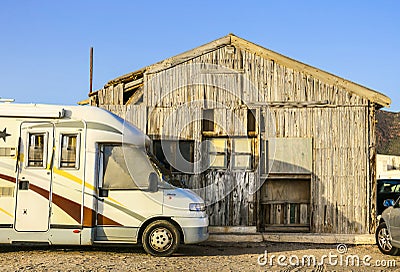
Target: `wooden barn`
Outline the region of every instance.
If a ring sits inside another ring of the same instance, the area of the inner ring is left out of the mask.
[[[250,227],[260,232],[300,232],[346,234],[370,234],[375,230],[376,153],[375,148],[375,111],[390,104],[390,99],[383,94],[282,55],[230,34],[221,38],[186,52],[109,81],[103,88],[91,93],[86,103],[110,110],[134,124],[153,139],[152,150],[177,179],[184,180],[186,186],[195,190],[207,203],[211,226],[227,226]]]

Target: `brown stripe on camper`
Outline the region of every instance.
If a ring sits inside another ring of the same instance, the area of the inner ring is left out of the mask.
[[[52,198],[52,202],[59,207],[69,215],[76,221],[79,223],[81,222],[81,205],[73,201],[59,195],[53,193]],[[91,227],[95,226],[96,212],[90,208],[84,207],[83,215],[84,213],[83,227]],[[49,191],[37,186],[30,183],[28,188],[45,198],[49,200]],[[98,219],[102,219],[97,224],[105,225],[122,226],[121,224],[107,217],[101,215]],[[15,183],[15,178],[2,174],[0,174],[0,178],[5,180],[10,181]]]
[[[123,226],[118,223],[100,214],[97,214],[97,224],[100,225],[106,225],[119,226]]]
[[[79,223],[81,222],[81,205],[73,201],[59,195],[53,193],[52,198],[52,203],[56,204],[59,207]],[[83,227],[91,227],[95,226],[95,213],[91,208],[84,207],[84,214]],[[30,184],[30,188],[34,191],[43,196],[48,198],[48,194],[45,195],[46,190],[43,189],[34,185]],[[122,225],[106,217],[104,217],[103,221],[107,221],[107,225],[119,226],[123,226]],[[97,223],[102,225],[105,223]]]
[[[4,175],[0,173],[0,179],[2,179],[13,182],[15,183],[16,179],[16,178],[5,175]]]

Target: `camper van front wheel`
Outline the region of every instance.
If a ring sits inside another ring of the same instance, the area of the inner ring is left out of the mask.
[[[163,220],[158,220],[149,224],[145,229],[143,233],[142,240],[143,247],[146,252],[154,256],[169,256],[174,253],[177,249],[180,242],[180,236],[178,231],[176,227],[171,223],[167,221]]]

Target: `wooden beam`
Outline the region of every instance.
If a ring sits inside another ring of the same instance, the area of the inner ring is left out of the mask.
[[[143,77],[138,79],[125,84],[124,88],[124,92],[131,90],[133,88],[137,87],[136,85],[144,84],[143,83],[144,80]]]
[[[268,173],[270,174],[261,175],[261,178],[266,179],[287,179],[291,180],[298,179],[309,179],[311,178],[311,174],[305,173],[293,174],[295,173]]]
[[[109,86],[115,85],[121,83],[121,82],[124,83],[130,82],[136,80],[141,77],[143,77],[143,73],[146,71],[147,67],[145,67],[143,68],[138,70],[124,75],[109,81],[104,87],[105,88]]]
[[[237,242],[258,243],[263,242],[263,238],[262,234],[213,234],[211,233],[208,240],[203,243],[218,242]]]
[[[329,244],[338,244],[342,243],[347,244],[375,244],[374,235],[364,234],[310,234],[288,233],[263,233],[263,240],[269,242],[275,242],[306,243]]]
[[[371,245],[375,244],[375,240],[373,235],[359,234],[342,234],[330,234],[288,233],[257,233],[253,234],[249,233],[244,234],[228,233],[216,233],[210,232],[210,238],[205,242],[203,244],[219,242],[271,242],[294,243],[301,243],[324,244],[340,244],[342,243],[350,245]]]
[[[256,226],[210,226],[209,228],[209,232],[212,233],[235,233],[248,234],[252,234],[257,233],[257,229]]]
[[[265,102],[253,102],[247,104],[251,105],[258,106],[279,107],[319,107],[317,106],[324,107],[329,106],[329,101],[325,100],[326,101],[308,101],[304,102],[298,101],[285,101]]]
[[[86,105],[90,104],[90,98],[77,102],[78,105]]]
[[[135,93],[131,96],[125,105],[136,104],[143,95],[144,93],[143,88],[138,88],[140,89],[137,89]]]
[[[158,63],[148,66],[147,74],[156,73],[174,66],[202,55],[218,49],[226,45],[231,44],[231,34],[221,38],[183,53],[167,59]]]

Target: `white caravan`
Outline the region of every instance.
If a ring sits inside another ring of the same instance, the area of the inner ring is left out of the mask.
[[[167,183],[159,164],[148,151],[150,140],[146,135],[114,114],[99,108],[91,107],[0,103],[0,244],[27,244],[34,243],[56,245],[91,245],[105,243],[113,244],[124,243],[142,243],[146,252],[158,256],[167,256],[175,252],[180,243],[190,244],[205,241],[208,237],[208,220],[203,200],[190,190],[177,188]]]

